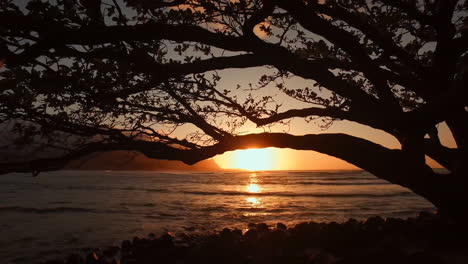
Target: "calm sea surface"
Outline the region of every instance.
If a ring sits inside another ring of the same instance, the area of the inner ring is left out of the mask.
[[[350,217],[361,219],[376,215],[405,218],[417,215],[421,211],[435,211],[434,207],[427,201],[413,194],[409,190],[380,180],[365,172],[357,171],[273,172],[179,173],[103,171],[64,171],[41,174],[35,178],[25,174],[0,175],[0,263],[30,263],[61,255],[85,247],[99,247],[118,244],[123,240],[152,233],[159,234],[163,232],[184,233],[208,232],[226,227],[245,229],[248,223],[265,222],[272,225],[280,222],[290,225],[305,221],[345,221]]]

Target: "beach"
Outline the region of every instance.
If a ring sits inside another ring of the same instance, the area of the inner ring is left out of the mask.
[[[351,218],[343,223],[328,223],[304,222],[291,227],[278,223],[274,228],[264,223],[256,224],[249,224],[246,233],[239,229],[224,229],[218,233],[193,235],[165,233],[157,238],[153,233],[144,238],[135,237],[131,240],[124,240],[121,245],[102,249],[84,249],[78,253],[71,254],[67,258],[47,261],[43,264],[113,264],[187,263],[312,263],[316,264],[389,263],[461,264],[468,262],[468,241],[465,234],[452,223],[435,214],[423,212],[414,218],[404,219],[373,217],[361,222]]]

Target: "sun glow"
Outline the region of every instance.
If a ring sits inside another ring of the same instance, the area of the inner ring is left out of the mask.
[[[273,153],[272,149],[247,149],[245,150],[239,150],[235,151],[235,154],[233,158],[233,168],[249,170],[253,171],[262,170],[269,170],[273,169],[274,165],[273,157]]]

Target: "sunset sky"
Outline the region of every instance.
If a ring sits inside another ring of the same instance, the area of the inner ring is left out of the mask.
[[[214,159],[219,166],[226,169],[234,168],[260,170],[337,170],[358,169],[357,167],[339,159],[313,151],[304,151],[289,149],[267,148],[268,149],[246,150],[238,150],[230,152],[214,157]],[[393,138],[383,132],[378,131],[371,128],[367,128],[348,122],[338,122],[330,128],[326,133],[340,132],[340,127],[344,127],[349,128],[350,133],[355,133],[364,132],[367,137],[378,143],[395,148],[400,148],[399,143]],[[441,124],[441,138],[442,142],[449,146],[453,146],[454,144],[446,126]],[[427,157],[429,166],[436,167],[441,167],[438,163]]]
[[[357,169],[357,167],[346,162],[333,157],[312,151],[302,151],[287,149],[268,148],[261,150],[239,150],[230,152],[214,157],[214,159],[220,167],[228,169],[235,168],[255,170],[330,170]],[[344,133],[370,140],[389,148],[400,149],[400,144],[395,137],[382,131],[356,123],[347,121],[335,121],[332,126],[327,129],[321,129],[317,124],[321,120],[306,122],[300,118],[296,118],[287,126],[278,125],[268,129],[258,128],[252,123],[248,123],[244,126],[239,134],[270,132],[286,132],[297,135],[324,133]],[[282,103],[280,112],[292,109],[299,109],[314,106],[292,99],[277,89],[274,85],[270,85],[260,90],[252,91],[247,90],[250,84],[255,86],[262,75],[270,75],[274,73],[275,69],[260,67],[254,68],[220,70],[216,72],[222,77],[217,87],[220,90],[232,90],[238,98],[244,98],[250,91],[258,98],[265,95],[274,95],[277,102]],[[294,76],[284,81],[288,89],[313,87],[314,81]],[[450,132],[445,124],[439,124],[439,135],[442,143],[449,147],[456,147]],[[237,53],[213,48],[213,52],[219,56],[236,55]],[[258,24],[253,32],[259,37],[267,41],[265,33],[261,31]],[[433,167],[441,167],[438,163],[427,157],[429,165]],[[182,128],[176,134],[182,136],[190,130]],[[434,49],[433,45],[429,44],[426,49]],[[323,90],[322,95],[330,92]],[[178,6],[183,10],[187,6]],[[175,54],[171,54],[174,58],[179,57]],[[211,72],[204,73],[209,76]],[[237,86],[242,88],[237,90]],[[326,2],[321,0],[320,3]]]
[[[255,152],[240,150],[224,153],[226,154],[216,156],[214,159],[220,167],[228,169],[230,168],[253,169],[256,165],[258,170],[328,170],[357,169],[357,167],[339,159],[313,151],[303,151],[288,149],[269,148],[265,150]],[[370,140],[389,148],[400,149],[401,147],[396,138],[386,132],[379,130],[353,122],[347,121],[335,121],[332,126],[324,130],[317,125],[318,120],[307,123],[301,118],[297,118],[292,120],[289,126],[285,126],[279,125],[272,128],[270,132],[288,132],[292,134],[298,135],[322,133],[344,133]],[[219,89],[229,89],[233,90],[238,84],[242,87],[248,87],[249,83],[256,84],[262,75],[272,71],[264,68],[251,68],[249,69],[238,69],[218,71],[222,78],[219,84]],[[283,104],[280,111],[296,108],[310,107],[311,105],[296,101],[290,98],[276,88],[270,86],[261,90],[253,92],[258,96],[267,95],[275,95],[278,102],[282,102]],[[443,144],[450,147],[456,147],[448,127],[444,123],[439,125],[439,135]],[[298,88],[311,87],[314,82],[310,80],[306,80],[299,77],[294,77],[284,82],[291,88]],[[242,133],[253,132],[258,133],[265,131],[261,128],[257,128],[253,123],[247,123],[243,128]],[[441,167],[436,162],[429,158],[427,163],[433,167]],[[243,95],[242,92],[247,93],[241,89],[238,93],[239,98]]]
[[[262,150],[240,150],[229,152],[213,158],[219,166],[226,169],[237,168],[255,170],[294,170],[357,169],[355,166],[335,158],[312,151],[300,151],[289,149],[280,149],[271,148]],[[268,132],[285,132],[297,135],[324,133],[344,133],[370,140],[390,148],[399,149],[400,145],[396,138],[382,131],[348,121],[335,121],[332,126],[324,130],[318,126],[319,120],[308,122],[300,118],[296,118],[287,125],[278,125],[267,129],[255,127],[253,123],[248,122],[236,133],[241,134]],[[275,73],[275,69],[264,67],[253,67],[255,68],[220,70],[216,71],[222,78],[218,83],[217,88],[221,91],[225,89],[233,91],[233,95],[237,96],[240,102],[251,92],[258,98],[267,95],[272,95],[277,102],[282,104],[280,112],[292,109],[299,109],[314,106],[296,100],[289,97],[277,89],[273,83],[266,87],[256,91],[249,91],[250,83],[255,87],[262,75],[270,75]],[[316,82],[296,77],[285,80],[286,87],[290,89],[313,87]],[[445,124],[440,124],[439,133],[443,144],[450,147],[455,147],[454,142]],[[183,138],[197,129],[190,125],[183,125],[172,134],[178,138]],[[213,48],[212,53],[218,57],[235,55],[239,53]],[[177,60],[182,60],[184,55],[192,55],[197,56],[197,54],[189,54],[177,55],[175,51],[169,49],[168,57]],[[258,36],[268,42],[267,36],[257,26],[254,31]],[[434,167],[441,166],[430,159],[428,164]],[[188,7],[183,5],[172,9],[184,9]],[[210,76],[213,72],[206,72],[205,76]],[[321,95],[329,93],[325,88]],[[221,119],[215,121],[221,123],[225,121]],[[20,7],[25,4],[20,0]],[[126,13],[132,11],[124,9]]]
[[[251,170],[330,170],[357,169],[357,167],[339,159],[313,151],[302,151],[287,149],[268,148],[261,150],[239,150],[230,152],[214,157],[214,159],[220,167],[228,169],[237,168]],[[345,121],[335,121],[332,126],[327,129],[322,129],[318,126],[319,120],[308,122],[301,118],[297,118],[292,120],[288,126],[278,125],[267,129],[255,127],[253,123],[248,122],[241,130],[239,134],[270,132],[286,132],[297,135],[324,133],[344,133],[370,140],[389,148],[400,149],[401,145],[396,138],[385,132],[353,122]],[[259,90],[251,91],[247,88],[251,85],[255,87],[262,75],[273,75],[277,70],[260,66],[255,68],[219,70],[215,72],[221,76],[221,80],[216,87],[220,90],[232,90],[234,95],[238,97],[241,103],[250,91],[257,97],[274,95],[275,101],[282,104],[280,112],[292,109],[299,109],[314,106],[296,100],[289,97],[279,90],[272,84]],[[314,87],[315,81],[294,76],[284,81],[287,89],[309,88]],[[439,124],[439,135],[442,143],[450,148],[456,146],[449,130],[445,124]],[[213,48],[212,52],[218,56],[235,55],[239,53]],[[259,29],[259,24],[253,32],[260,38],[271,42],[276,42],[268,38],[264,32]],[[427,157],[429,165],[433,167],[441,167],[438,163]],[[182,128],[177,134],[181,136],[188,133],[189,129]],[[322,96],[330,93],[325,89],[320,92]],[[434,49],[434,45],[430,44],[425,49]],[[210,76],[211,71],[204,74]],[[177,8],[185,9],[184,5]],[[320,4],[326,1],[319,0]],[[170,56],[177,57],[175,53]]]

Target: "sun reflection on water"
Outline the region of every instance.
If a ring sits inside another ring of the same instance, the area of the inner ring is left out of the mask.
[[[259,205],[260,203],[260,202],[257,198],[253,197],[249,197],[246,199],[248,203],[251,203],[249,204],[256,206],[254,205]]]
[[[257,174],[255,173],[253,173],[249,175],[249,182],[246,186],[246,191],[249,193],[253,194],[257,194],[261,193],[262,190],[259,184],[258,183]],[[249,197],[245,200],[252,206],[259,206],[261,203],[259,199],[255,197]]]
[[[252,193],[260,193],[261,189],[259,185],[257,184],[249,183],[251,184],[248,184],[246,188],[247,192]]]
[[[250,193],[259,193],[261,192],[261,188],[260,187],[257,183],[258,183],[257,174],[255,173],[253,173],[249,175],[249,182],[246,187],[246,191]]]

